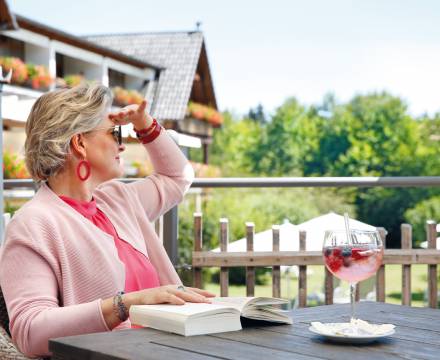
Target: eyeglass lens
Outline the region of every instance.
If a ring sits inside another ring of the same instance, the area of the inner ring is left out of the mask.
[[[122,134],[121,127],[120,125],[113,128],[112,133],[114,139],[120,146],[122,143]]]

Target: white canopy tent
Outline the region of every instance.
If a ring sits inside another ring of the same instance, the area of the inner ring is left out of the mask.
[[[297,226],[286,221],[280,226],[280,251],[299,251],[299,232]],[[269,229],[262,232],[256,233],[254,236],[254,251],[259,251],[263,252],[272,251],[272,229]],[[246,238],[243,238],[228,244],[228,252],[246,252]],[[217,248],[212,250],[214,252],[219,252],[221,248]]]
[[[297,225],[292,224],[286,220],[280,227],[280,251],[299,251],[299,231],[306,230],[306,251],[321,251],[324,237],[325,231],[331,229],[345,229],[344,216],[331,212],[317,217]],[[254,251],[261,252],[267,251],[272,251],[272,228],[261,232],[254,234]],[[228,252],[246,252],[246,237],[228,244]],[[375,227],[351,218],[349,224],[352,229],[376,230]],[[283,272],[289,269],[296,274],[298,273],[297,267],[281,266]],[[210,250],[213,252],[220,252],[220,247]]]
[[[287,220],[279,226],[280,234],[280,251],[299,251],[299,232],[298,227]],[[269,252],[273,250],[273,232],[271,228],[262,232],[256,233],[254,236],[254,251],[263,252]],[[246,252],[247,238],[243,238],[228,244],[228,252]],[[296,275],[299,273],[297,267],[281,266],[282,272],[291,271]],[[220,247],[212,250],[214,252],[220,252]]]
[[[280,227],[280,251],[299,251],[299,231],[306,231],[306,251],[321,251],[325,232],[327,230],[333,229],[336,230],[345,230],[344,216],[331,212],[330,213],[314,218],[297,225],[292,224],[286,220]],[[272,251],[272,228],[255,234],[254,239],[254,251]],[[246,237],[228,244],[228,252],[246,252]],[[377,228],[354,219],[350,219],[349,224],[351,229],[370,230],[374,230]],[[212,250],[214,252],[220,252],[220,247]]]
[[[323,241],[324,239],[325,231],[330,230],[345,230],[344,216],[331,212],[330,213],[317,217],[297,225],[300,231],[306,231],[306,251],[318,251],[322,250]],[[349,222],[350,229],[365,230],[375,230],[376,227],[359,221],[354,219],[350,219]]]

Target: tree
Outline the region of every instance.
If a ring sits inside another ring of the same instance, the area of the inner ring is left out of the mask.
[[[251,167],[251,172],[264,176],[293,176],[302,175],[303,171],[304,163],[309,158],[309,154],[313,152],[318,145],[316,138],[317,128],[315,122],[310,119],[307,110],[302,106],[298,102],[294,97],[285,101],[285,103],[277,109],[275,114],[267,125],[263,127],[261,142],[258,146],[248,149],[247,154]]]
[[[414,176],[427,175],[426,159],[432,152],[425,144],[422,138],[419,124],[407,114],[407,108],[401,99],[386,93],[365,95],[367,96],[356,96],[342,111],[342,115],[334,121],[345,125],[346,129],[340,133],[345,135],[340,141],[347,147],[345,152],[341,152],[328,169],[327,174],[338,176]],[[405,210],[412,207],[419,201],[429,196],[430,190],[421,188],[415,189],[394,189],[375,188],[371,189],[357,189],[355,197],[355,202],[359,219],[380,226],[386,226],[389,232],[389,246],[396,247],[400,244],[400,224],[405,221],[404,214]]]
[[[251,108],[248,113],[248,118],[260,124],[260,125],[264,125],[267,121],[266,116],[264,112],[264,109],[261,103],[254,108]]]
[[[221,167],[223,176],[250,176],[253,172],[253,160],[249,158],[248,153],[251,149],[257,148],[261,142],[263,130],[260,124],[248,119],[237,120],[233,114],[225,112],[224,115],[224,123],[222,129],[215,132],[212,146],[210,148],[210,152],[211,164]]]

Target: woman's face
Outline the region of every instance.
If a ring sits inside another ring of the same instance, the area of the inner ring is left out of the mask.
[[[125,150],[125,145],[118,143],[118,136],[117,134],[121,127],[115,125],[111,120],[105,118],[96,129],[85,134],[86,158],[89,162],[91,167],[91,176],[97,183],[101,183],[122,176],[124,170],[122,160],[120,157],[120,153]]]

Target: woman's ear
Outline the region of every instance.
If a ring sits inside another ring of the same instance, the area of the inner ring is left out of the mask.
[[[77,134],[72,137],[70,145],[71,146],[72,154],[73,154],[80,157],[80,158],[85,159],[86,157],[86,152],[85,139],[83,135],[84,134]]]

